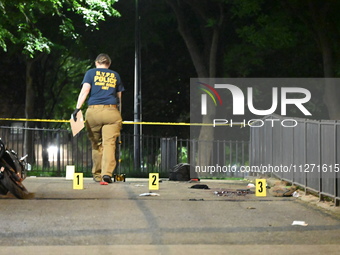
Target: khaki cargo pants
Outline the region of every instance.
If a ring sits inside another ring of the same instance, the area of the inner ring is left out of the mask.
[[[105,175],[111,176],[116,166],[116,160],[115,156],[116,144],[117,137],[119,137],[122,124],[122,118],[120,113],[115,105],[90,105],[87,110],[85,115],[86,123],[86,127],[88,134],[92,147],[92,158],[93,164],[92,171],[93,177],[102,177]]]

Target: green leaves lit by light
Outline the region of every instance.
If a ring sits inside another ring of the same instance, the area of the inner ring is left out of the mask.
[[[41,35],[40,31],[35,31],[37,32],[37,36],[34,36],[31,32],[30,34],[26,34],[25,39],[25,43],[23,51],[23,53],[27,55],[32,58],[34,57],[36,52],[43,52],[50,53],[51,47],[54,44],[51,42],[46,38]]]
[[[22,45],[23,49],[23,53],[32,58],[39,52],[44,52],[49,53],[51,50],[51,46],[55,44],[49,40],[50,36],[44,34],[42,28],[47,25],[41,22],[42,18],[46,20],[50,18],[59,19],[59,31],[54,32],[59,32],[63,37],[70,37],[76,40],[79,38],[79,34],[75,31],[74,22],[69,16],[71,12],[82,16],[84,21],[84,25],[92,29],[98,29],[98,22],[105,21],[106,17],[111,16],[119,17],[121,15],[112,7],[116,0],[30,0],[4,1],[0,0],[0,12],[1,16],[0,25],[0,47],[6,51],[8,41]]]
[[[104,21],[105,19],[105,15],[110,16],[115,16],[119,17],[120,15],[113,7],[113,3],[117,1],[109,0],[85,0],[85,4],[80,4],[84,1],[76,1],[72,2],[74,3],[75,12],[82,15],[84,19],[86,27],[87,26],[89,26],[96,27],[97,25],[100,21]]]
[[[66,18],[62,20],[62,24],[59,27],[60,32],[65,36],[70,37],[75,40],[79,38],[79,34],[75,32],[75,29],[72,20],[68,18]]]
[[[6,41],[4,40],[8,39],[13,42],[14,40],[14,36],[7,30],[0,25],[0,47],[3,48],[4,51],[7,51],[7,48]]]

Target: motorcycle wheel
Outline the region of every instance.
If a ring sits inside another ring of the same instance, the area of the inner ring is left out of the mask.
[[[19,183],[14,180],[11,176],[11,173],[7,172],[9,171],[5,171],[3,172],[3,176],[0,180],[1,184],[8,190],[17,198],[20,199],[24,199],[29,193],[22,183]]]

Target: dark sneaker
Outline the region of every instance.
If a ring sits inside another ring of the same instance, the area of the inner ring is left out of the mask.
[[[112,178],[110,176],[106,175],[103,176],[103,181],[108,183],[112,183]]]

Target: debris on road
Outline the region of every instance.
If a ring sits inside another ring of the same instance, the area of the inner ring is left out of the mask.
[[[148,193],[143,193],[138,196],[161,196],[157,193],[150,192]]]
[[[196,189],[210,189],[207,185],[203,184],[197,184],[192,186],[189,188]]]
[[[218,196],[236,196],[234,195],[240,196],[244,196],[248,194],[253,194],[256,192],[249,190],[251,189],[241,189],[231,190],[232,189],[228,190],[215,191],[214,194]]]
[[[292,225],[307,226],[309,225],[304,221],[293,221]]]
[[[272,195],[275,197],[288,197],[292,196],[295,191],[296,193],[297,187],[293,185],[294,186],[288,186],[288,183],[284,181],[278,181],[280,182],[276,182],[274,186],[271,190]]]
[[[298,191],[294,191],[292,195],[294,197],[299,197],[300,196]]]
[[[198,178],[194,178],[188,181],[190,183],[194,182],[198,182],[201,180]]]
[[[255,188],[255,185],[253,183],[249,183],[247,186],[247,188]]]

